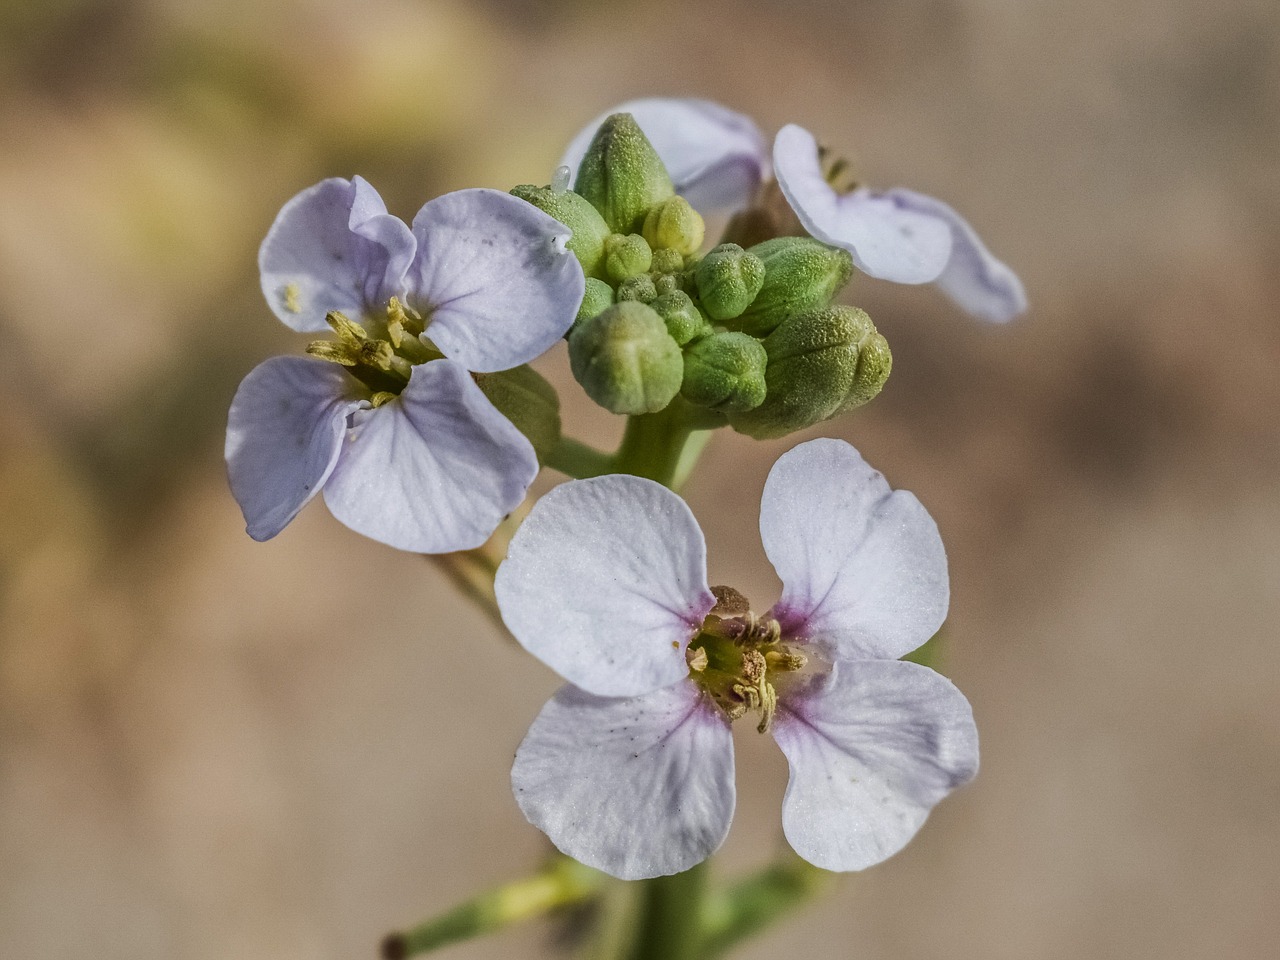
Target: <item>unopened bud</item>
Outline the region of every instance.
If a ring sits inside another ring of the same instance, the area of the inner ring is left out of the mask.
[[[643,237],[637,234],[612,234],[604,241],[605,259],[605,269],[608,279],[616,283],[649,272],[652,261],[652,250]]]
[[[658,273],[669,274],[679,273],[683,268],[684,256],[675,250],[667,248],[658,248],[653,251],[651,270]]]
[[[603,278],[604,274],[604,242],[611,232],[601,215],[586,199],[568,190],[556,191],[553,187],[539,187],[531,185],[520,185],[511,190],[511,194],[530,203],[566,226],[572,235],[566,247],[575,254],[587,276]]]
[[[752,302],[761,289],[765,273],[764,265],[758,257],[743,250],[739,245],[729,243],[718,246],[704,257],[696,269],[696,283],[700,301],[707,315],[718,322],[738,317]]]
[[[682,347],[697,338],[711,334],[713,330],[709,322],[686,293],[677,290],[658,296],[650,305],[664,321],[668,331],[677,344]]]
[[[614,291],[608,284],[601,280],[594,278],[586,278],[584,296],[575,320],[575,326],[597,315],[610,306],[614,301]]]
[[[642,231],[645,238],[654,249],[671,249],[682,255],[694,254],[702,245],[705,231],[704,219],[683,197],[673,196],[650,208],[645,217]]]
[[[730,423],[736,431],[760,439],[779,437],[810,426],[871,400],[880,390],[891,371],[891,355],[887,344],[875,329],[866,312],[856,308],[837,306],[786,318],[762,343],[769,358],[765,376],[767,390],[764,402],[752,411],[730,416]]]
[[[614,413],[630,415],[657,412],[665,408],[679,391],[683,373],[683,359],[679,348],[669,334],[661,317],[649,307],[634,300],[617,303],[575,329],[568,342],[572,374],[595,402]]]
[[[675,194],[672,182],[663,162],[631,115],[623,113],[610,116],[602,124],[588,148],[579,167],[574,189],[596,208],[613,231],[624,234],[639,233],[650,208]]]
[[[852,259],[848,251],[828,246],[808,237],[778,237],[753,246],[748,252],[760,258],[765,268],[764,282],[758,294],[748,308],[731,323],[732,327],[758,337],[765,337],[788,317],[827,306],[848,281],[853,269]]]
[[[630,278],[619,285],[616,294],[616,301],[637,301],[643,303],[651,303],[657,296],[656,286],[652,278],[648,274]]]
[[[758,340],[740,332],[721,332],[696,340],[684,353],[684,377],[681,389],[682,397],[694,404],[727,413],[746,412],[759,406],[766,398],[765,368],[768,359],[764,348]]]

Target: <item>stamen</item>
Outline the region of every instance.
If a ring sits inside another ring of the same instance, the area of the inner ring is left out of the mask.
[[[357,351],[352,350],[347,343],[319,340],[306,345],[306,353],[321,360],[337,363],[347,367],[354,366],[358,363]]]

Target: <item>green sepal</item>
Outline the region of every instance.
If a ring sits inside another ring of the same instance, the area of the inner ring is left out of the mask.
[[[684,376],[680,394],[691,403],[726,413],[741,413],[757,408],[766,398],[765,370],[768,358],[765,349],[757,339],[739,332],[723,332],[704,337],[691,344],[684,352]]]
[[[576,255],[587,277],[604,278],[605,240],[612,232],[598,211],[583,197],[569,190],[558,191],[548,186],[519,185],[511,190],[511,194],[530,203],[568,227],[572,235],[566,246]]]
[[[663,319],[670,334],[677,344],[682,347],[697,338],[707,336],[713,332],[712,326],[687,294],[682,291],[676,290],[657,296],[650,305]]]
[[[757,337],[766,337],[788,317],[827,306],[848,281],[853,271],[852,257],[847,251],[828,246],[808,237],[778,237],[753,246],[748,252],[758,257],[765,266],[764,282],[752,303],[728,325]]]
[[[718,246],[698,263],[695,274],[698,296],[704,310],[712,320],[725,321],[738,316],[749,307],[761,289],[766,274],[762,260],[735,244],[729,243]]]
[[[526,365],[495,373],[472,374],[474,379],[488,400],[531,442],[540,465],[560,441],[561,425],[558,395],[550,383],[533,369]]]
[[[879,392],[891,370],[892,360],[888,345],[864,311],[853,307],[836,306],[789,317],[762,342],[769,359],[765,374],[767,392],[764,402],[752,411],[728,417],[734,430],[758,439],[778,438],[825,420],[869,401]]]
[[[585,284],[584,296],[575,319],[575,326],[597,315],[610,306],[614,301],[614,290],[605,282],[596,278],[588,277]]]
[[[643,237],[637,234],[612,234],[604,242],[605,258],[604,267],[608,280],[617,283],[647,273],[650,269],[652,261],[652,249]]]
[[[702,217],[683,197],[673,196],[651,207],[645,216],[642,231],[644,237],[654,249],[669,249],[681,255],[694,254],[702,245],[705,233],[705,225]]]
[[[678,393],[683,376],[683,358],[679,347],[669,334],[661,317],[650,307],[636,300],[617,303],[575,329],[569,340],[570,365],[574,376],[596,403],[614,413],[631,415],[657,412],[665,408]]]
[[[625,280],[618,286],[615,299],[619,302],[628,301],[638,301],[646,304],[650,303],[658,296],[655,282],[651,276],[645,274]]]
[[[674,188],[665,166],[654,148],[630,114],[613,114],[602,123],[579,165],[574,191],[588,200],[600,213],[613,232],[624,234],[639,233],[650,208],[674,195]]]

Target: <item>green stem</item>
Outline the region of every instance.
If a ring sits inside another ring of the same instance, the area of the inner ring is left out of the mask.
[[[652,479],[674,489],[677,485],[677,478],[682,479],[691,471],[698,449],[691,460],[685,457],[686,448],[695,429],[697,411],[678,396],[666,409],[657,413],[630,416],[621,443],[613,464],[614,471]]]
[[[564,436],[545,458],[545,465],[572,478],[583,479],[604,475],[614,471],[614,457],[579,441]]]
[[[734,884],[711,898],[707,904],[701,957],[712,958],[719,956],[810,900],[830,884],[832,875],[796,857],[790,857]]]
[[[640,888],[641,903],[633,949],[627,960],[699,960],[703,956],[701,931],[704,899],[707,883],[708,863],[704,862],[683,873],[644,881]]]
[[[498,887],[408,931],[391,934],[382,943],[382,956],[388,960],[400,960],[456,942],[499,930],[511,924],[591,899],[600,891],[607,877],[565,856],[556,858],[545,870],[530,877]]]

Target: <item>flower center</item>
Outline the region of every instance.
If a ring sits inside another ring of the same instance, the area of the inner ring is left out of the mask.
[[[807,664],[807,658],[784,644],[778,622],[769,617],[755,617],[742,593],[728,587],[712,587],[718,603],[705,619],[700,632],[689,644],[686,654],[691,679],[708,694],[731,722],[749,711],[758,710],[762,716],[757,728],[762,734],[768,730],[777,706],[778,697],[775,685],[781,675],[793,674]]]
[[[305,352],[319,359],[340,364],[371,391],[373,406],[378,406],[399,395],[408,383],[413,366],[442,357],[440,353],[420,339],[427,325],[420,313],[392,297],[386,306],[385,317],[366,317],[359,323],[336,311],[329,312],[325,319],[334,332],[332,339],[312,341]]]

